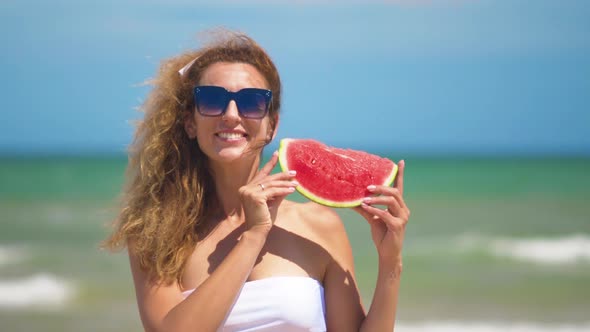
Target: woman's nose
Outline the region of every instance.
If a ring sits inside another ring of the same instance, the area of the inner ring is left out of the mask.
[[[235,123],[240,121],[241,120],[237,106],[238,105],[234,102],[236,101],[231,100],[228,105],[223,116],[223,120],[228,123]]]

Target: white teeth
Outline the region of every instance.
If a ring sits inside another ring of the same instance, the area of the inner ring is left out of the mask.
[[[244,135],[240,133],[236,133],[222,132],[224,133],[219,133],[217,134],[220,138],[232,140],[233,139],[238,139],[243,137]]]

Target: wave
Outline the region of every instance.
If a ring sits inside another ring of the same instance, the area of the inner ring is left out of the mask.
[[[585,332],[590,331],[590,323],[582,324],[547,324],[527,322],[504,323],[484,322],[436,322],[408,323],[400,322],[396,324],[396,331],[401,332]]]
[[[12,246],[0,246],[0,267],[6,265],[15,263],[23,261],[27,257],[27,252],[24,248],[20,247]]]
[[[513,257],[518,259],[531,261],[541,263],[555,264],[564,263],[573,263],[581,261],[590,261],[590,237],[582,235],[571,235],[573,236],[552,239],[546,238],[520,239],[499,239],[492,242],[492,250],[496,255]]]
[[[482,246],[493,255],[503,257],[507,257],[520,260],[544,264],[567,264],[585,262],[590,262],[590,236],[585,234],[573,234],[568,236],[554,237],[518,238],[498,237],[487,237],[472,235],[464,235],[458,242],[461,249],[472,249],[476,247]]]
[[[50,274],[40,273],[23,279],[5,280],[0,280],[0,309],[19,309],[36,308],[57,309],[62,307],[73,297],[74,291],[73,285]]]

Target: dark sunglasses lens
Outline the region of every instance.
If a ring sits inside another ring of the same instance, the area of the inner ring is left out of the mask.
[[[196,98],[196,106],[199,113],[206,116],[217,116],[222,114],[227,104],[227,92],[223,88],[215,87],[198,87],[195,94]]]
[[[258,91],[249,90],[247,91],[242,91],[237,99],[237,104],[239,111],[243,117],[259,119],[265,117],[268,107],[268,103],[269,99],[264,95],[264,92]]]

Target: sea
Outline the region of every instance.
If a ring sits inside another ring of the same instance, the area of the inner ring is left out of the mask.
[[[404,263],[395,331],[406,332],[550,332],[590,332],[590,159],[581,158],[491,157],[464,158],[406,157],[405,196],[412,213],[407,229],[404,247]],[[70,157],[0,157],[0,331],[142,331],[126,254],[101,251],[99,244],[108,234],[108,226],[116,214],[127,158],[120,156]],[[377,270],[376,252],[366,222],[351,209],[336,209],[346,226],[355,257],[356,275],[364,303],[368,307],[372,299]],[[303,197],[293,193],[291,200],[306,201]]]

